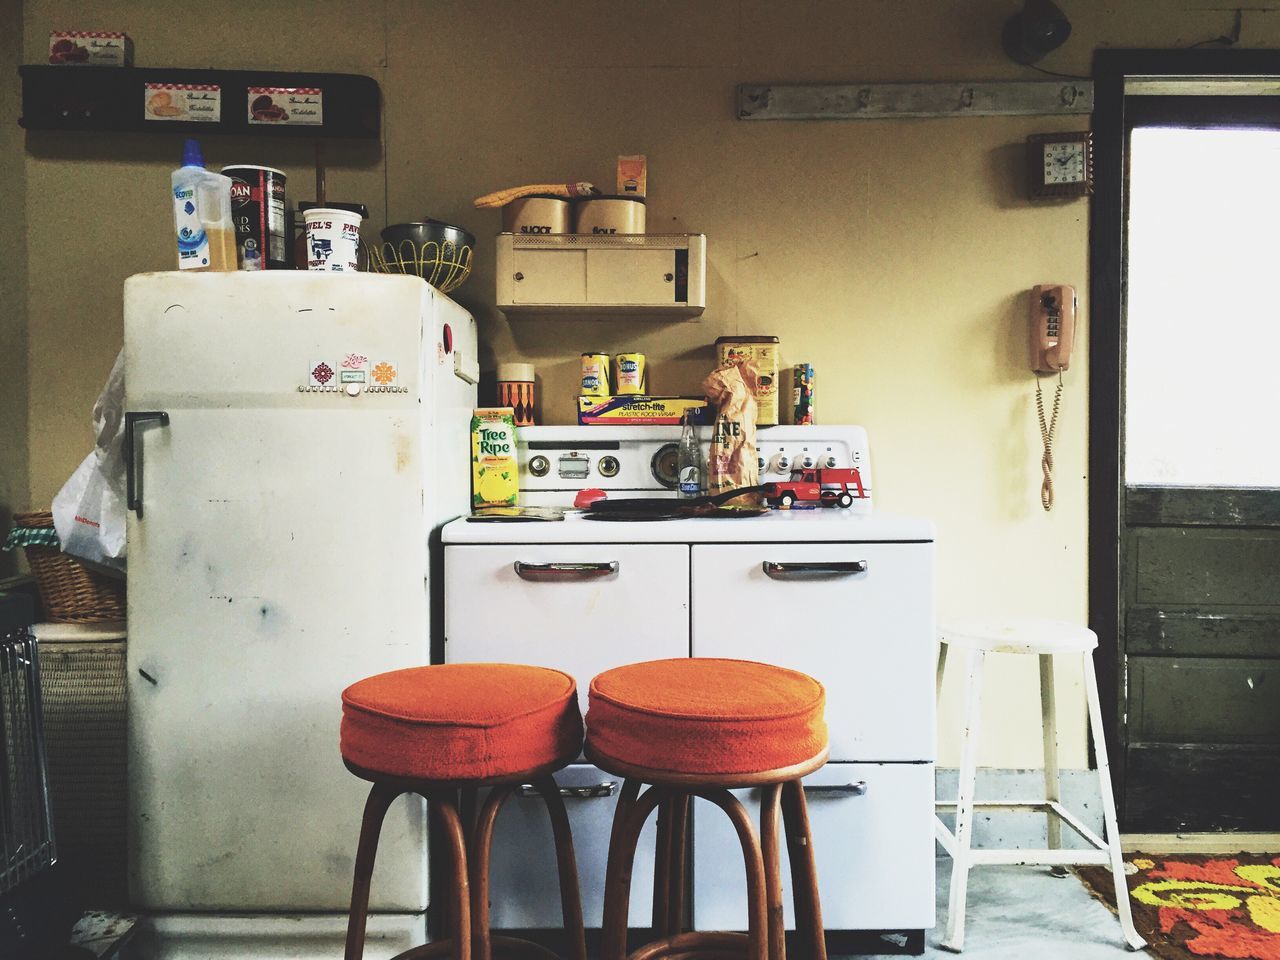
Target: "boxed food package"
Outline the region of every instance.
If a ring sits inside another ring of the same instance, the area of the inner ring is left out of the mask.
[[[472,470],[472,491],[473,509],[497,506],[515,506],[518,494],[518,475],[514,410],[509,407],[476,409],[471,420]]]
[[[758,425],[764,426],[779,424],[778,382],[779,358],[779,338],[775,336],[727,336],[716,339],[717,361],[721,366],[738,358],[751,361],[757,373],[757,384],[754,396],[758,406]]]
[[[713,420],[711,408],[704,398],[677,397],[660,397],[641,395],[616,395],[612,396],[579,396],[578,423],[582,425],[680,425],[685,411],[690,411],[692,422],[703,425],[710,424]]]
[[[120,32],[68,31],[54,30],[50,34],[48,63],[55,64],[102,66],[120,66],[125,67],[133,65],[133,42],[127,35]]]

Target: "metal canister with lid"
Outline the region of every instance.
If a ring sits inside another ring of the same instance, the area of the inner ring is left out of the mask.
[[[615,377],[615,388],[618,395],[638,395],[647,393],[647,372],[646,355],[636,352],[619,353],[616,358]]]
[[[607,354],[595,352],[581,354],[581,396],[600,397],[608,396],[612,394],[610,377],[611,357]]]
[[[498,363],[496,372],[498,401],[498,406],[513,408],[516,427],[535,425],[535,369],[533,364],[518,362]]]
[[[288,266],[285,231],[286,175],[278,169],[258,165],[236,164],[222,167],[222,174],[231,178],[232,219],[235,227],[238,261],[240,270],[283,269]]]

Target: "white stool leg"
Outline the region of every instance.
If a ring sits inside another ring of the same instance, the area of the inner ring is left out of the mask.
[[[1147,945],[1134,926],[1120,843],[1116,811],[1102,722],[1100,704],[1092,650],[1083,655],[1085,681],[1091,733],[1098,769],[1107,843],[1116,894],[1117,908],[1125,941],[1131,950],[1141,950]]]
[[[978,739],[981,710],[981,689],[985,653],[980,650],[967,650],[968,673],[964,697],[964,725],[955,826],[955,846],[949,894],[948,918],[945,936],[940,946],[954,952],[962,951],[965,929],[965,911],[968,875],[971,865],[969,854],[971,844],[975,795]]]
[[[1059,802],[1061,798],[1057,752],[1056,709],[1053,658],[1053,654],[1039,654],[1045,794],[1046,801]],[[1061,822],[1057,815],[1046,809],[1047,835],[1047,849],[1061,849]],[[1050,868],[1053,875],[1063,877],[1067,875],[1066,869],[1058,864]]]

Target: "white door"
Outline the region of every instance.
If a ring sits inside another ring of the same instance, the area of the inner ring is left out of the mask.
[[[933,927],[935,920],[935,851],[931,827],[934,797],[933,764],[873,764],[831,763],[804,779],[811,826],[824,924],[828,930],[918,930]],[[701,930],[746,930],[746,884],[739,843],[730,821],[719,809],[704,801],[694,800],[694,928]],[[785,920],[788,929],[795,929],[790,868],[784,841],[781,851]],[[759,824],[759,790],[734,791],[747,807],[754,823]]]
[[[582,711],[586,716],[589,683],[596,674],[627,663],[689,656],[689,546],[666,544],[532,544],[528,545],[452,545],[445,547],[445,657],[447,662],[475,661],[520,663],[561,669],[575,677]]]
[[[692,547],[692,655],[699,657],[727,657],[773,663],[811,674],[826,686],[831,761],[926,761],[935,757],[933,544],[794,543],[702,545]]]
[[[545,804],[531,787],[522,789],[503,806],[496,823],[491,868],[491,923],[498,929],[535,929],[558,928],[563,926],[553,838]],[[584,922],[589,929],[601,927],[608,841],[623,779],[588,764],[573,764],[555,774],[571,825],[580,884]],[[657,817],[650,818],[639,838],[631,889],[629,923],[633,927],[648,927],[651,917]]]

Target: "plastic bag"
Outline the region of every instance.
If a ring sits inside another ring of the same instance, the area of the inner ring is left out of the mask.
[[[758,407],[755,395],[760,375],[754,361],[741,357],[734,357],[711,373],[703,383],[704,393],[717,412],[708,461],[708,494],[720,493],[737,488],[755,486],[760,482],[755,441]],[[739,505],[757,504],[761,501],[757,494],[745,494],[733,500]]]
[[[53,500],[52,509],[55,525],[63,552],[89,562],[120,571],[126,570],[126,470],[123,447],[124,437],[124,359],[122,351],[117,357],[107,381],[93,408],[93,416],[97,437],[94,450],[85,458]]]

